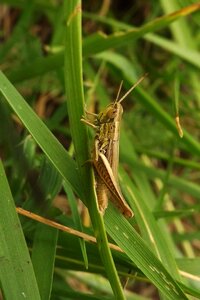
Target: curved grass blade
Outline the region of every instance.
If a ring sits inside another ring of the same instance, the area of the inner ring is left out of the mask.
[[[72,187],[78,195],[82,198],[79,175],[76,168],[76,164],[64,148],[58,141],[32,109],[30,107],[19,93],[15,88],[0,70],[0,90],[9,104],[15,112],[41,148],[58,171]]]

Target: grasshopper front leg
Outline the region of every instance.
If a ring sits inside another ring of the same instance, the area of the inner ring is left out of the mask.
[[[82,122],[96,130],[98,127],[99,126],[97,126],[83,116],[82,116],[81,120]]]

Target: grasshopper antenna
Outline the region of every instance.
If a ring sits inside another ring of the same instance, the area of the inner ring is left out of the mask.
[[[121,99],[119,99],[118,103],[120,103],[131,93],[133,89],[141,83],[141,81],[145,80],[144,79],[148,74],[149,73],[145,73],[133,86],[129,89]],[[118,100],[118,96],[117,98],[116,102]],[[121,89],[121,86],[120,87]],[[119,95],[119,92],[118,93]]]
[[[119,88],[115,102],[115,103],[118,102],[119,97],[123,83],[123,79],[120,84]]]

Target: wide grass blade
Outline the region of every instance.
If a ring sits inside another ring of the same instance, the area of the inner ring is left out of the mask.
[[[26,243],[18,216],[16,212],[15,207],[14,201],[12,197],[3,167],[2,162],[0,160],[0,199],[1,203],[0,214],[0,254],[1,260],[0,273],[0,277],[1,285],[5,299],[14,299],[18,300],[25,299],[30,299],[41,300],[33,268]]]
[[[54,136],[36,114],[30,107],[16,89],[4,75],[0,70],[0,90],[6,99],[9,104],[13,109],[18,116],[22,121],[25,126],[29,131],[38,144],[53,164],[58,171],[81,197],[81,192],[79,176],[76,167],[75,163],[67,152],[62,145],[58,142]]]

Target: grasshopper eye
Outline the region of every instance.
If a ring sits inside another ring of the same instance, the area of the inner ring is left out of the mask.
[[[110,119],[114,119],[116,117],[117,113],[117,109],[110,109],[107,113],[108,118]]]

